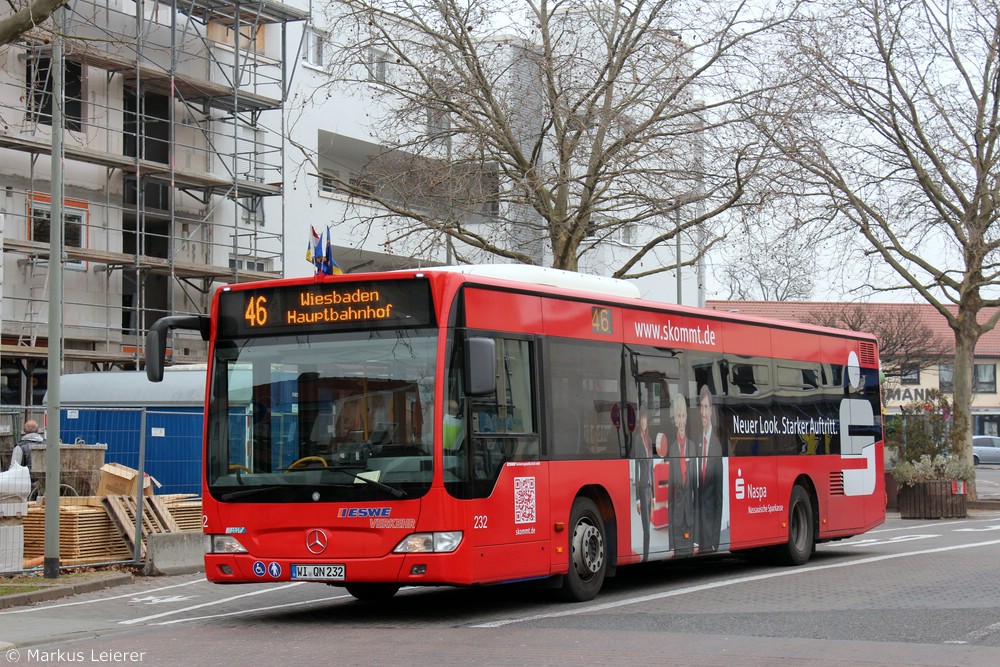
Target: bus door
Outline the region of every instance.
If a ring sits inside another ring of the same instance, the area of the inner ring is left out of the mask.
[[[632,551],[645,560],[670,550],[670,470],[668,433],[673,434],[671,402],[673,396],[682,391],[681,368],[682,351],[677,350],[629,347],[629,376],[626,381],[627,401],[630,406],[637,406],[638,426],[631,440],[629,456],[633,461],[630,467],[631,497],[630,510]]]
[[[466,534],[475,553],[475,579],[483,581],[502,581],[537,575],[548,567],[550,556],[546,549],[549,537],[548,468],[540,462],[533,340],[496,337],[494,341],[497,383],[495,392],[487,395],[465,396],[460,373],[450,375],[444,429],[444,465],[445,485],[451,495],[467,500]],[[453,360],[462,359],[460,339]]]

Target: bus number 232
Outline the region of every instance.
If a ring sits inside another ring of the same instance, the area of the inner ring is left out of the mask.
[[[486,529],[488,521],[488,515],[474,515],[474,529]]]

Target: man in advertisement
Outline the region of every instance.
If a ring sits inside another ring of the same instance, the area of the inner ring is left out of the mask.
[[[713,397],[707,385],[702,385],[699,394],[699,408],[702,431],[698,455],[698,492],[697,501],[698,527],[696,539],[699,553],[706,553],[718,550],[720,539],[724,481],[723,477],[722,446],[715,429],[716,421],[713,406]]]

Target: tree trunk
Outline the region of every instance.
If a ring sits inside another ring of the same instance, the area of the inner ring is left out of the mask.
[[[48,19],[55,10],[68,2],[68,0],[34,0],[29,4],[0,21],[0,45],[12,43],[23,34]]]
[[[975,347],[978,339],[977,313],[964,313],[961,306],[955,331],[955,358],[953,372],[953,385],[952,424],[951,439],[953,450],[959,459],[973,465],[971,421],[971,407],[973,396],[973,372]],[[969,485],[969,500],[977,499],[975,482]]]

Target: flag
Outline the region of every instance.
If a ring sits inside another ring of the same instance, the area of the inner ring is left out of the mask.
[[[320,241],[320,237],[312,225],[310,226],[311,234],[307,247],[306,255],[306,259],[310,264],[315,262],[316,255]]]
[[[327,274],[326,266],[326,250],[324,240],[324,236],[318,234],[317,237],[313,261],[315,268],[317,274]]]
[[[326,232],[325,261],[324,269],[327,274],[342,274],[342,271],[339,266],[333,258],[332,245],[330,237],[330,229],[328,225]]]

